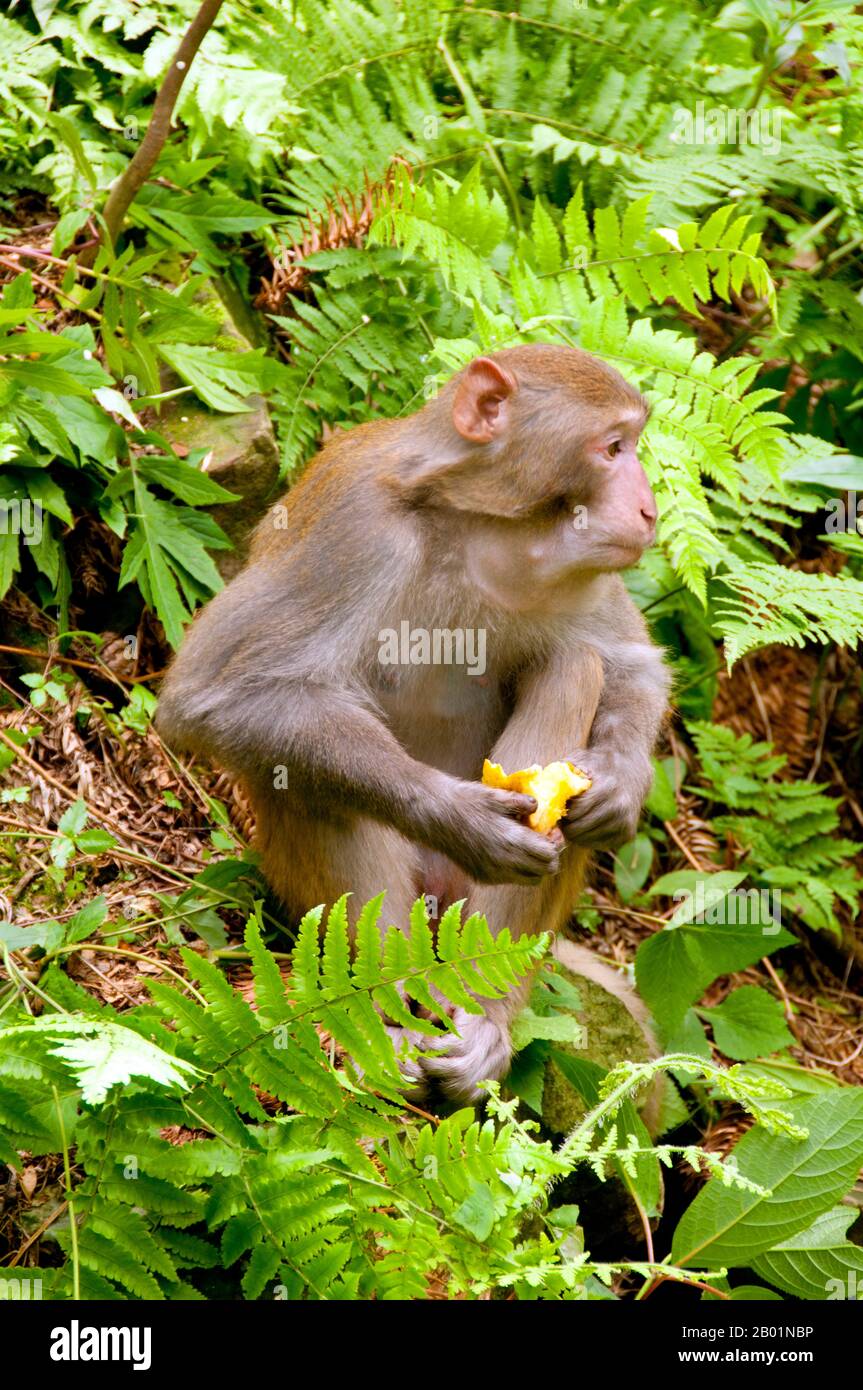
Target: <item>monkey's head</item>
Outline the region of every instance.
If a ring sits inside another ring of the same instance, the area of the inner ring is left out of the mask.
[[[537,344],[508,349],[474,360],[446,384],[438,398],[417,415],[416,452],[400,470],[401,492],[416,502],[511,523],[519,530],[526,522],[550,554],[553,542],[556,568],[561,572],[618,570],[634,564],[655,538],[657,506],[636,449],[648,414],[648,403],[614,368],[582,350]]]

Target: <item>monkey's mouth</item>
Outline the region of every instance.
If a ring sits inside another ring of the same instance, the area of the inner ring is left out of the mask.
[[[610,570],[620,570],[633,567],[638,564],[644,553],[652,542],[639,543],[630,542],[609,543],[607,567]]]
[[[643,538],[632,543],[631,548],[641,554],[655,544],[657,536],[657,527],[655,522],[650,522],[644,527]]]

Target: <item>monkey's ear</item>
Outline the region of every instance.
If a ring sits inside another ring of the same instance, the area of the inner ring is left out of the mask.
[[[517,383],[512,374],[487,357],[478,357],[469,364],[458,386],[453,403],[452,418],[456,429],[464,438],[477,443],[488,443],[502,433],[507,423],[507,402],[517,389]]]

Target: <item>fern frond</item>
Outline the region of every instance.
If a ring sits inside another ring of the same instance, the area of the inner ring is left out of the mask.
[[[368,237],[372,244],[397,243],[408,256],[419,250],[439,270],[446,285],[462,296],[475,296],[494,309],[500,301],[501,282],[489,263],[490,258],[508,231],[509,221],[506,209],[497,191],[489,193],[482,184],[478,164],[459,185],[447,176],[439,175],[428,185],[415,184],[404,171],[396,171],[391,189],[383,195]]]
[[[317,286],[317,304],[291,299],[294,316],[272,316],[290,350],[291,364],[273,401],[283,456],[283,473],[290,473],[314,451],[325,423],[332,426],[357,424],[382,415],[396,414],[414,400],[426,370],[414,317],[425,296],[401,258],[387,248],[362,253],[349,250],[317,254],[304,264],[311,272],[324,272],[325,282]]]
[[[774,752],[770,743],[755,742],[749,734],[738,736],[730,729],[702,721],[687,724],[698,751],[702,776],[710,795],[730,808],[731,814],[716,815],[712,822],[718,833],[731,835],[744,850],[746,867],[759,883],[782,890],[788,906],[812,927],[840,932],[834,908],[838,897],[856,911],[863,885],[853,866],[857,845],[839,835],[839,802],[817,784],[780,778],[788,759]]]
[[[595,299],[608,299],[620,293],[639,312],[673,298],[691,313],[698,314],[698,301],[707,302],[714,294],[725,301],[747,283],[775,309],[775,293],[766,263],[757,253],[760,239],[757,232],[745,237],[749,216],[736,216],[732,205],[721,206],[701,225],[688,221],[673,227],[647,229],[650,194],[630,204],[621,218],[614,206],[597,208],[591,217],[585,210],[583,188],[580,184],[562,216],[562,237],[539,199],[535,203],[531,236],[520,243],[520,255],[532,263],[541,277],[562,277],[561,294],[576,307]],[[524,271],[517,277],[519,310],[525,316],[525,294],[531,294],[534,313],[538,301],[535,287],[526,285]],[[558,307],[546,300],[548,312]]]
[[[728,668],[750,651],[774,642],[801,647],[808,641],[829,642],[854,648],[863,637],[863,581],[822,572],[809,574],[775,565],[753,563],[745,567],[733,568],[716,580],[715,607],[725,638],[725,654]]]

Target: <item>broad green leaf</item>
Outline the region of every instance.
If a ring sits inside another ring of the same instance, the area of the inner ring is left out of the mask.
[[[28,469],[20,474],[27,493],[33,502],[37,502],[47,511],[69,525],[73,523],[73,516],[63,491],[45,470]]]
[[[506,1079],[507,1088],[524,1101],[537,1116],[541,1116],[542,1111],[546,1066],[549,1050],[548,1043],[541,1041],[535,1041],[520,1049],[513,1058],[509,1074]]]
[[[105,410],[114,414],[118,414],[134,428],[140,428],[140,423],[129,402],[121,392],[111,387],[97,387],[93,393],[95,398]]]
[[[705,874],[700,870],[692,869],[681,869],[662,875],[656,879],[647,891],[648,896],[674,896],[693,893],[697,884],[704,881]],[[743,876],[738,876],[738,882],[743,882]]]
[[[756,1285],[747,1284],[738,1286],[731,1290],[731,1300],[741,1302],[748,1301],[782,1301],[781,1296],[771,1289]]]
[[[107,903],[104,895],[100,895],[83,907],[69,920],[64,933],[64,940],[69,943],[75,943],[85,939],[96,931],[105,921],[107,914]]]
[[[668,925],[669,929],[688,924],[701,917],[708,922],[716,923],[727,919],[727,915],[720,907],[731,892],[737,888],[745,879],[745,872],[720,871],[714,874],[702,874],[697,877],[694,887],[690,890],[686,890],[686,895],[669,921]]]
[[[169,641],[175,647],[179,645],[191,605],[195,599],[208,596],[222,586],[222,580],[205,546],[223,544],[225,535],[210,520],[191,509],[183,508],[155,497],[139,478],[135,479],[135,493],[137,513],[132,534],[124,553],[119,582],[120,587],[134,580],[162,621]]]
[[[782,1296],[774,1290],[763,1286],[751,1284],[739,1285],[732,1289],[726,1279],[712,1283],[710,1291],[705,1289],[702,1294],[702,1302],[719,1302],[723,1293],[733,1301],[783,1301]]]
[[[531,1007],[525,1007],[514,1021],[511,1035],[514,1049],[519,1050],[534,1040],[549,1040],[572,1043],[576,1047],[582,1046],[585,1030],[571,1014],[559,1012],[543,1015],[537,1014]]]
[[[710,1061],[712,1057],[711,1047],[704,1029],[695,1010],[690,1008],[686,1012],[679,1026],[673,1034],[664,1038],[665,1051],[669,1053],[685,1053]],[[697,1073],[675,1068],[673,1074],[681,1085],[688,1085],[696,1078]]]
[[[62,925],[55,921],[49,921],[26,927],[20,927],[10,923],[0,923],[0,944],[4,945],[11,951],[23,951],[36,946],[50,951],[64,939],[64,931]]]
[[[637,952],[635,965],[638,988],[657,1021],[666,1034],[676,1031],[682,1021],[688,1007],[699,999],[709,985],[719,976],[743,969],[782,946],[794,944],[795,938],[783,930],[762,929],[759,925],[689,921],[679,926],[670,925],[642,943]],[[693,917],[697,898],[681,905],[676,916]],[[713,906],[726,895],[720,893]],[[739,876],[732,874],[728,878],[739,880]]]
[[[769,1196],[724,1185],[717,1177],[711,1178],[683,1215],[673,1238],[672,1261],[680,1266],[751,1266],[756,1258],[811,1225],[817,1217],[831,1208],[851,1187],[863,1162],[863,1089],[843,1089],[802,1102],[793,1111],[795,1122],[809,1130],[805,1141],[772,1134],[757,1126],[746,1133],[732,1152],[737,1169],[745,1177],[769,1190]]]
[[[117,842],[115,837],[105,829],[98,827],[94,827],[83,831],[75,836],[75,841],[77,848],[86,853],[95,854],[102,853],[116,846]]]
[[[20,541],[19,536],[10,530],[6,532],[0,532],[0,599],[6,594],[20,565]]]
[[[206,473],[179,458],[142,455],[136,462],[136,471],[148,481],[156,483],[191,505],[205,505],[238,500],[239,494],[233,493],[219,484]]]
[[[677,813],[677,803],[673,785],[667,770],[661,761],[654,759],[654,778],[652,786],[645,803],[645,809],[661,820],[673,820]]]
[[[814,484],[832,489],[848,490],[863,493],[863,457],[847,454],[837,454],[820,459],[809,459],[793,464],[784,475],[786,480]]]
[[[794,1039],[786,1024],[781,1004],[763,990],[755,986],[742,986],[732,992],[717,1008],[705,1008],[700,1011],[712,1026],[716,1045],[725,1056],[738,1060],[747,1060],[781,1050],[794,1044]]]
[[[66,835],[77,835],[85,826],[88,814],[86,802],[79,798],[62,816],[59,822],[59,830]]]
[[[275,360],[266,358],[262,350],[230,352],[188,343],[162,344],[158,346],[159,354],[197,393],[212,409],[226,413],[238,413],[248,409],[247,398],[252,394],[272,386],[283,370]]]
[[[807,1301],[855,1298],[859,1301],[863,1293],[863,1250],[846,1239],[846,1232],[858,1214],[854,1207],[840,1206],[821,1214],[811,1226],[782,1242],[753,1261],[753,1268],[758,1275],[790,1295]]]
[[[633,840],[616,851],[614,858],[614,869],[615,883],[619,894],[624,903],[628,903],[632,898],[644,885],[649,875],[653,860],[653,843],[647,835],[638,835]]]

